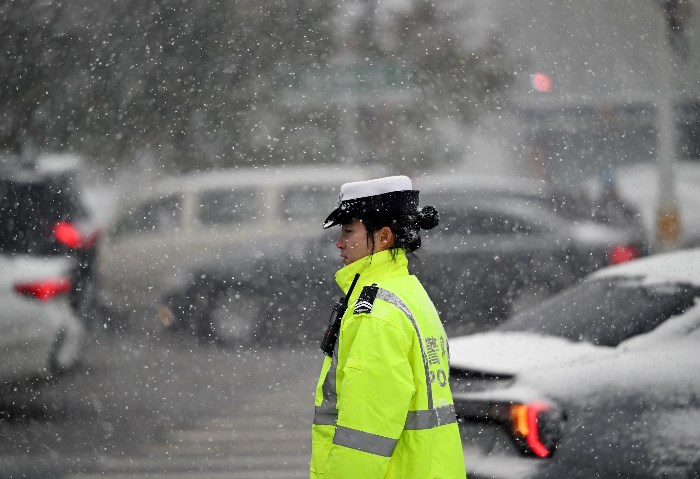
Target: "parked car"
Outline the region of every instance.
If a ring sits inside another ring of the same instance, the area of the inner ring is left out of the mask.
[[[694,426],[700,416],[700,374],[697,367],[697,352],[700,345],[700,249],[653,256],[602,269],[533,308],[525,310],[491,332],[451,339],[451,385],[463,440],[467,470],[470,478],[696,477],[700,469],[700,434]]]
[[[37,377],[68,371],[76,366],[81,358],[85,327],[69,304],[68,297],[72,288],[71,278],[73,265],[71,259],[58,256],[50,257],[22,254],[7,255],[0,253],[0,353],[2,357],[0,364],[0,381],[5,382]],[[4,225],[0,222],[0,231]]]
[[[92,314],[97,303],[98,291],[95,266],[97,246],[100,236],[100,230],[93,218],[88,213],[83,202],[77,172],[78,164],[53,163],[47,158],[40,158],[29,163],[20,163],[9,160],[0,162],[0,246],[0,255],[25,254],[40,257],[70,257],[74,265],[70,278],[72,288],[69,294],[69,301],[73,308],[82,315]]]
[[[122,199],[123,206],[101,248],[100,261],[106,303],[118,313],[127,314],[133,310],[154,311],[160,294],[173,276],[183,275],[205,263],[215,264],[232,255],[240,255],[247,261],[256,244],[273,243],[282,236],[302,238],[315,230],[319,218],[329,206],[337,202],[337,179],[340,174],[349,181],[364,179],[374,175],[377,171],[357,169],[341,172],[340,167],[328,166],[305,167],[243,168],[195,173],[166,178],[149,185],[130,197]]]
[[[571,284],[591,270],[612,262],[627,260],[645,254],[642,233],[626,224],[620,227],[588,218],[580,222],[571,219],[567,212],[575,206],[567,202],[566,215],[541,186],[533,193],[507,191],[494,187],[486,188],[482,181],[479,187],[438,185],[422,193],[422,203],[435,205],[442,216],[438,228],[423,233],[425,246],[409,259],[410,268],[421,278],[440,313],[449,335],[489,328],[515,310]],[[175,276],[161,297],[160,315],[165,325],[228,341],[251,342],[257,337],[314,337],[320,334],[338,291],[333,279],[334,272],[341,266],[335,246],[337,231],[321,232],[320,223],[334,202],[330,202],[317,212],[317,224],[306,229],[318,231],[305,238],[288,234],[260,240],[222,254],[213,261],[202,263],[185,274]]]

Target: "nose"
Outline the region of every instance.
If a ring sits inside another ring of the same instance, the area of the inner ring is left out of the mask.
[[[339,249],[343,249],[344,247],[344,240],[343,242],[342,238],[338,238],[338,239],[335,244],[335,246]]]

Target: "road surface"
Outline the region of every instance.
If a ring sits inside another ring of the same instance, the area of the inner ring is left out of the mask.
[[[313,414],[313,393],[322,358],[317,344],[286,346],[262,349],[225,347],[147,329],[140,332],[118,333],[108,331],[91,332],[83,366],[78,371],[52,380],[3,386],[0,402],[0,478],[136,479],[141,477],[158,478],[307,478],[310,447],[310,426]]]

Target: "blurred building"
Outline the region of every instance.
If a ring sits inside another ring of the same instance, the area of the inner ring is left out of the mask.
[[[288,142],[298,136],[311,160],[324,154],[324,145],[337,153],[339,161],[362,162],[372,161],[411,170],[411,161],[420,163],[418,169],[448,168],[478,173],[504,173],[538,177],[568,186],[596,177],[617,166],[657,160],[660,99],[670,101],[674,126],[675,158],[700,158],[700,0],[531,0],[525,3],[514,0],[469,1],[445,0],[432,4],[432,13],[450,21],[437,22],[441,38],[451,37],[455,54],[488,57],[476,66],[443,70],[441,74],[458,77],[465,84],[477,84],[481,77],[469,77],[475,70],[493,68],[497,79],[495,101],[473,96],[474,90],[450,91],[443,105],[434,102],[429,90],[438,88],[442,79],[434,78],[435,85],[421,84],[414,70],[417,64],[394,52],[382,60],[364,54],[370,50],[397,51],[391,42],[409,41],[404,53],[417,54],[421,42],[409,43],[428,33],[431,20],[422,17],[410,28],[400,23],[405,12],[414,8],[407,2],[378,2],[373,10],[370,3],[352,3],[344,7],[343,23],[338,25],[338,54],[320,68],[295,74],[275,115],[291,126]],[[665,47],[667,29],[662,5],[666,1],[679,4],[672,51]],[[375,32],[369,40],[346,32]],[[450,107],[465,114],[461,119]]]
[[[522,173],[569,185],[604,174],[606,170],[629,164],[656,160],[659,147],[659,113],[663,99],[668,99],[673,125],[673,156],[678,159],[700,159],[700,1],[679,1],[671,48],[664,47],[667,31],[661,0],[586,0],[566,1],[532,0],[526,4],[510,0],[494,0],[488,3],[489,15],[508,39],[507,46],[519,65],[509,106],[515,127],[508,139],[503,139]]]

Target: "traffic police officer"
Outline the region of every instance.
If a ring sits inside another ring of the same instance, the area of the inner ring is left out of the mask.
[[[430,206],[419,209],[419,194],[407,176],[396,176],[342,185],[339,205],[327,218],[323,228],[341,224],[340,238],[336,243],[345,266],[336,273],[336,280],[345,294],[336,307],[322,345],[326,354],[315,396],[315,412],[312,434],[311,478],[339,479],[408,478],[466,478],[463,454],[448,377],[449,371],[447,338],[435,308],[418,279],[409,273],[406,254],[420,247],[419,228],[430,229],[438,224],[438,212]]]

